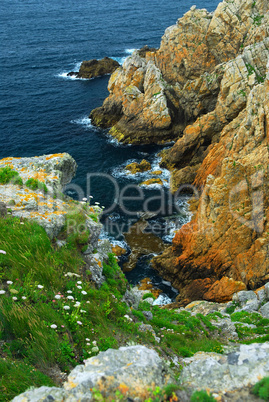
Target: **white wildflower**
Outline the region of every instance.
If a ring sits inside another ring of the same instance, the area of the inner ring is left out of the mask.
[[[9,285],[13,284],[13,282],[8,280],[7,283]]]
[[[25,300],[28,298],[26,296],[22,296],[22,299]]]
[[[45,287],[41,285],[37,285],[37,286],[39,289],[43,289]]]
[[[81,281],[77,281],[77,284],[81,285],[83,283]]]
[[[77,286],[78,289],[82,289],[82,286]]]
[[[0,254],[6,254],[6,251],[2,250],[0,250]]]
[[[82,325],[82,322],[81,321],[77,321],[77,324]]]
[[[64,310],[69,310],[71,308],[67,305],[66,305],[64,306],[63,307]]]
[[[93,353],[94,352],[98,352],[99,350],[100,349],[96,346],[95,346],[91,349]]]
[[[0,294],[5,294],[7,292],[4,290],[0,290]]]
[[[56,324],[52,324],[50,327],[53,329],[56,329],[57,327],[57,325]]]
[[[19,299],[15,296],[11,298],[15,301],[16,301]]]
[[[66,297],[68,298],[66,299],[73,300],[74,300],[74,297],[70,295]]]
[[[53,297],[56,299],[60,299],[61,297],[61,295],[58,295],[58,294]]]
[[[82,289],[81,294],[86,295],[87,293],[87,292],[83,290]]]
[[[73,292],[70,290],[68,290],[67,293],[71,294]]]

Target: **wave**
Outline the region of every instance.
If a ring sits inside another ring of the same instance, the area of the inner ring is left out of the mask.
[[[123,56],[112,56],[111,58],[115,60],[121,65],[122,65],[127,58],[136,50],[138,49],[135,48],[127,48],[129,49],[125,49],[124,52],[127,55]]]
[[[68,76],[69,72],[74,71],[74,72],[78,72],[82,61],[78,62],[77,62],[73,65],[74,66],[69,68],[71,69],[67,71],[63,71],[57,74],[56,73],[56,77],[72,80],[84,80],[84,78],[78,78],[75,76],[74,75]]]
[[[78,119],[73,120],[69,121],[73,124],[81,125],[82,126],[87,129],[95,130],[99,130],[98,127],[94,126],[91,122],[91,120],[90,118],[85,116]]]

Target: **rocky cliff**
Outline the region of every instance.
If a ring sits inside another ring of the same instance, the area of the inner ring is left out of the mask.
[[[268,4],[263,0],[242,2],[236,0],[221,2],[214,13],[209,13],[204,9],[199,11],[194,5],[177,23],[166,30],[158,50],[150,50],[144,52],[136,51],[112,74],[108,87],[110,94],[101,107],[92,111],[91,116],[93,123],[102,127],[112,127],[110,133],[120,141],[132,143],[162,143],[182,136],[186,126],[205,114],[215,109],[222,79],[226,69],[227,62],[242,54],[247,46],[255,47],[268,36]],[[260,77],[264,77],[265,63],[257,57],[244,60],[257,72]],[[206,147],[211,143],[213,134],[209,134],[204,142]],[[239,104],[235,109],[240,108]]]
[[[191,222],[183,227],[174,237],[173,246],[166,253],[154,259],[154,266],[166,276],[173,279],[173,284],[181,290],[181,299],[192,299],[202,297],[208,300],[215,300],[222,301],[229,300],[234,292],[245,287],[253,289],[264,283],[269,277],[269,264],[268,253],[269,249],[268,226],[268,161],[269,99],[268,69],[265,82],[254,86],[246,97],[246,107],[228,124],[221,131],[219,141],[211,147],[196,175],[195,182],[202,190],[197,211],[193,215]]]
[[[162,165],[171,169],[171,191],[175,193],[182,184],[194,184],[201,194],[199,201],[192,203],[193,214],[192,221],[181,229],[175,236],[172,247],[153,259],[153,266],[181,292],[179,298],[182,303],[201,298],[209,300],[224,301],[230,300],[234,292],[247,288],[253,289],[263,284],[269,277],[268,252],[269,248],[268,229],[268,152],[269,106],[268,99],[269,19],[268,2],[262,0],[254,1],[224,0],[213,13],[193,8],[166,30],[158,50],[144,52],[142,56],[137,50],[112,76],[109,83],[109,95],[102,107],[94,110],[91,114],[93,122],[104,127],[111,126],[110,133],[120,141],[132,143],[162,143],[168,140],[176,140],[172,148],[162,152]]]

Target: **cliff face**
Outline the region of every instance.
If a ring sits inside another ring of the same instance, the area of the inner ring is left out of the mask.
[[[126,60],[122,67],[116,70],[111,77],[108,87],[110,95],[104,102],[103,106],[92,111],[90,116],[94,124],[104,127],[113,127],[109,132],[120,141],[132,143],[160,143],[181,137],[186,126],[195,121],[198,117],[214,110],[216,105],[222,79],[228,61],[241,54],[246,46],[255,45],[265,39],[268,35],[268,6],[264,0],[254,2],[250,0],[243,2],[235,1],[222,1],[214,13],[209,13],[205,10],[197,10],[195,6],[173,25],[167,29],[162,39],[160,47],[157,51],[150,49],[144,52],[136,51]],[[178,163],[178,158],[166,161],[171,164]],[[212,142],[211,137],[205,141],[205,148]],[[260,65],[250,65],[260,69]]]
[[[269,227],[268,223],[269,215],[268,165],[269,125],[269,62],[267,68],[267,76],[264,83],[254,86],[246,98],[246,107],[228,124],[221,131],[219,142],[212,146],[197,173],[195,183],[203,188],[198,208],[189,224],[185,225],[175,236],[172,247],[162,255],[154,258],[153,264],[162,274],[173,281],[173,285],[181,291],[181,299],[187,301],[199,298],[204,298],[208,300],[225,301],[229,300],[234,292],[247,286],[252,289],[262,285],[269,277]]]
[[[137,143],[165,142],[170,139],[177,139],[173,147],[162,154],[162,165],[172,170],[171,189],[174,193],[182,184],[192,183],[201,190],[201,197],[191,222],[183,227],[176,235],[171,248],[153,259],[153,266],[181,292],[180,299],[185,302],[202,298],[209,300],[224,301],[230,300],[233,293],[247,287],[251,289],[263,284],[269,278],[268,204],[268,98],[269,20],[268,2],[264,0],[252,1],[226,0],[221,2],[214,13],[209,13],[205,10],[197,10],[195,6],[164,33],[159,50],[141,53],[137,51],[113,74],[109,83],[109,95],[102,107],[93,111],[91,116],[95,125],[112,126],[110,133],[122,142]]]

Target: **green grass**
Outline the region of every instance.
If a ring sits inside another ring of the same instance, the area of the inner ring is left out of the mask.
[[[264,377],[264,378],[257,383],[256,383],[252,389],[252,393],[264,400],[267,401],[269,401],[269,377]]]
[[[184,357],[191,356],[198,351],[223,353],[222,344],[217,340],[212,338],[212,333],[216,334],[216,329],[210,320],[222,316],[217,312],[205,317],[201,314],[193,315],[186,311],[178,312],[150,305],[146,299],[141,301],[137,309],[130,308],[122,300],[128,285],[114,255],[109,254],[103,264],[103,273],[106,280],[99,289],[92,280],[90,273],[81,253],[87,245],[89,230],[77,230],[85,225],[87,211],[76,208],[67,215],[66,224],[60,236],[67,244],[59,249],[48,237],[44,229],[36,223],[8,216],[0,219],[0,247],[7,254],[0,254],[0,347],[0,401],[8,401],[18,394],[26,390],[29,386],[49,385],[51,380],[45,375],[55,366],[68,373],[74,367],[85,359],[109,348],[117,348],[128,343],[143,344],[152,347],[158,346],[158,351],[169,360],[176,355]],[[260,340],[269,336],[261,328],[268,329],[269,322],[256,313],[241,313],[232,313],[231,320],[248,323],[255,323],[260,332],[243,334],[242,329],[242,341],[247,342],[257,341],[257,334],[261,335]],[[157,344],[151,332],[139,332],[141,322],[149,323],[161,341]],[[147,322],[142,311],[152,311],[153,319]],[[157,399],[158,389],[153,392]],[[162,389],[159,396],[166,395]],[[127,313],[132,321],[124,317]],[[19,374],[20,370],[24,371],[24,376]],[[3,370],[6,363],[9,368]]]
[[[192,395],[190,401],[193,402],[214,402],[216,401],[214,397],[212,395],[208,395],[208,393],[206,391],[202,390],[200,391],[195,391]]]
[[[0,184],[2,184],[3,185],[8,183],[11,182],[12,184],[23,185],[23,184],[22,180],[17,171],[12,170],[8,165],[7,167],[1,168],[0,169]]]
[[[46,187],[45,183],[41,182],[37,179],[31,178],[29,178],[25,183],[26,186],[33,190],[41,189],[44,193],[46,193],[48,192],[47,185]]]
[[[18,360],[12,360],[8,358],[0,358],[0,402],[9,401],[16,395],[18,395],[23,392],[28,388],[33,386],[38,387],[43,385],[52,386],[54,385],[53,381],[47,376],[42,373],[33,366]]]

